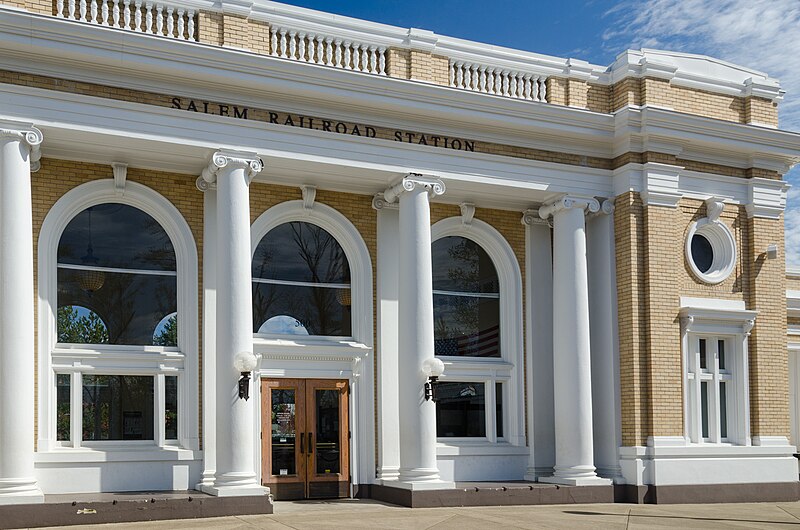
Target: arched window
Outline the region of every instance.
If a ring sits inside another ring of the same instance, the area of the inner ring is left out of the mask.
[[[257,245],[252,262],[253,290],[253,324],[255,333],[271,335],[300,335],[350,337],[352,333],[350,267],[344,251],[341,246],[331,234],[319,226],[308,222],[293,221],[281,224],[271,229]]]
[[[448,236],[435,241],[432,247],[434,303],[435,355],[440,356],[483,357],[500,357],[500,332],[499,283],[496,269],[486,251],[472,240],[458,236]]]
[[[132,206],[115,203],[106,203],[89,207],[74,217],[65,228],[58,245],[57,265],[58,271],[58,342],[82,342],[100,344],[177,346],[176,339],[170,340],[169,333],[157,332],[163,320],[177,311],[177,280],[175,251],[168,235],[158,222],[146,213]],[[105,333],[96,330],[101,323]]]

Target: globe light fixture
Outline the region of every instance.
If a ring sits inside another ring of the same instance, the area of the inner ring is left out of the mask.
[[[436,388],[438,379],[443,373],[445,368],[444,363],[439,359],[434,357],[425,360],[422,365],[422,371],[429,379],[425,382],[424,391],[425,400],[428,401],[436,402]]]
[[[247,400],[249,399],[250,383],[250,377],[251,373],[256,367],[258,362],[256,356],[250,352],[238,352],[234,358],[234,366],[237,371],[240,372],[241,376],[238,382],[238,398]]]

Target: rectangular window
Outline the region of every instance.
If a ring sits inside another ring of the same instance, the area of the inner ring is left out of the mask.
[[[71,378],[70,374],[56,374],[56,391],[57,409],[56,420],[57,424],[56,429],[57,435],[56,439],[59,441],[70,441],[71,425],[70,421],[71,415]]]
[[[496,435],[498,439],[503,437],[503,387],[502,383],[495,383],[495,391],[496,409],[495,413],[496,423]]]
[[[718,348],[719,370],[726,370],[725,363],[725,340],[718,340]]]
[[[700,370],[707,370],[706,345],[706,339],[699,339],[699,350]]]
[[[154,376],[83,375],[83,429],[83,440],[91,441],[106,440],[154,440]]]
[[[437,437],[486,437],[486,420],[485,385],[481,382],[439,382],[436,388],[436,403]]]
[[[709,436],[708,422],[709,418],[708,409],[708,382],[701,382],[701,412],[702,434],[701,434],[703,438],[708,438]]]
[[[178,380],[177,376],[165,376],[165,440],[178,440]]]

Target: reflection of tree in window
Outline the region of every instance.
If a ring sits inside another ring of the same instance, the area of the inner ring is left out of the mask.
[[[87,308],[76,306],[64,306],[58,308],[57,315],[58,343],[106,344],[109,340],[107,327],[97,314]]]
[[[310,223],[300,222],[291,222],[277,226],[262,238],[255,251],[252,265],[253,285],[253,320],[254,332],[297,335],[302,334],[329,336],[349,336],[351,332],[351,321],[349,300],[350,280],[349,264],[341,246],[325,229]]]
[[[154,378],[150,376],[88,375],[83,375],[83,440],[154,440]]]
[[[495,267],[487,253],[475,242],[466,238],[452,236],[439,239],[433,243],[433,277],[434,299],[435,347],[436,355],[472,356],[477,357],[500,357],[499,292],[499,282]]]
[[[177,308],[177,280],[175,251],[167,233],[155,219],[135,207],[114,203],[107,203],[94,206],[76,215],[65,228],[58,245],[58,307],[78,306],[85,307],[102,320],[107,330],[107,344],[150,345],[154,343],[154,330],[164,316],[175,312]],[[76,342],[84,340],[79,334],[62,333],[61,324],[69,321],[59,318],[59,341],[64,342]]]

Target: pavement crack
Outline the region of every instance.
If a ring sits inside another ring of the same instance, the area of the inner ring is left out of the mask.
[[[800,520],[800,517],[798,517],[794,514],[790,512],[781,506],[779,505],[775,505],[780,509],[794,518]]]
[[[630,521],[632,510],[633,509],[628,509],[628,511],[626,519],[626,530],[628,529],[630,525]]]

